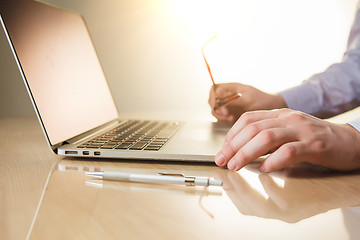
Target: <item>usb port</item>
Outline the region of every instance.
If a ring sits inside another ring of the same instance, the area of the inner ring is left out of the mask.
[[[78,154],[78,152],[76,151],[65,151],[65,154]]]
[[[96,156],[98,156],[102,154],[98,151],[95,151],[94,154]]]
[[[83,155],[89,155],[89,151],[83,151],[83,153],[82,151]]]

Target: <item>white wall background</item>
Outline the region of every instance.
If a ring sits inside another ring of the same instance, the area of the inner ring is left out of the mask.
[[[345,49],[349,30],[353,19],[357,0],[232,0],[127,0],[44,0],[42,1],[82,13],[85,17],[118,108],[120,112],[180,112],[205,116],[211,115],[207,105],[208,92],[211,86],[211,82],[201,54],[201,46],[215,34],[219,34],[207,47],[205,51],[217,82],[235,81],[253,85],[265,91],[276,92],[299,83],[313,74],[322,71],[329,65],[340,60]],[[0,116],[21,115],[34,114],[3,33],[0,33]]]

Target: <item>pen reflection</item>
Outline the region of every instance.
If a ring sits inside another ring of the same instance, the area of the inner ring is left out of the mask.
[[[127,191],[144,192],[176,194],[200,196],[198,202],[199,206],[210,218],[214,218],[214,215],[209,211],[211,210],[206,209],[202,202],[203,197],[210,196],[222,196],[222,192],[219,188],[207,187],[180,186],[176,186],[172,185],[170,186],[166,185],[152,184],[134,183],[126,182],[120,182],[105,180],[87,180],[85,183],[87,186],[118,191]]]
[[[262,174],[257,171],[259,162],[254,162],[238,172],[228,171],[227,169],[210,166],[182,165],[150,164],[145,164],[148,169],[142,167],[138,164],[121,163],[111,164],[80,164],[76,167],[69,167],[71,162],[74,166],[74,161],[67,162],[61,161],[65,164],[60,169],[75,171],[101,171],[108,170],[127,171],[137,173],[154,174],[162,171],[169,172],[182,172],[186,175],[200,175],[212,177],[224,181],[223,190],[241,214],[271,219],[277,219],[289,223],[295,223],[313,216],[335,209],[360,205],[360,172],[348,173],[343,174],[330,171],[326,169],[303,164],[299,164],[271,174]],[[153,196],[159,193],[165,196],[179,195],[199,197],[199,206],[212,218],[212,214],[202,206],[202,200],[208,197],[223,197],[222,189],[218,187],[190,187],[179,185],[170,185],[122,182],[101,180],[92,180],[84,178],[84,184],[88,187],[97,188],[106,195],[115,195],[119,192],[138,194],[142,192]]]
[[[60,234],[65,239],[70,239],[74,232],[69,230],[75,226],[79,228],[77,232],[89,237],[97,233],[96,228],[88,228],[89,224],[99,227],[105,226],[103,232],[108,240],[114,233],[116,238],[120,238],[124,232],[136,232],[139,226],[151,226],[155,215],[157,220],[155,229],[170,228],[169,232],[181,232],[194,226],[198,229],[209,229],[209,226],[215,226],[209,234],[216,234],[216,226],[223,229],[227,227],[232,228],[239,226],[246,220],[253,220],[255,224],[265,221],[261,219],[247,218],[244,215],[270,219],[275,219],[290,223],[295,223],[307,218],[332,209],[342,208],[346,229],[352,231],[356,228],[354,221],[358,222],[360,218],[358,208],[350,208],[346,206],[356,206],[360,204],[360,173],[346,174],[333,173],[323,169],[306,166],[298,166],[271,174],[262,175],[256,170],[258,163],[246,167],[245,171],[235,172],[213,166],[197,165],[133,163],[125,162],[120,163],[102,162],[61,161],[57,170],[52,173],[42,202],[34,221],[33,230],[29,232],[30,239],[41,239],[44,233]],[[172,172],[182,172],[186,175],[201,175],[221,179],[224,183],[223,188],[217,187],[190,187],[179,185],[173,185],[125,182],[102,180],[92,180],[84,176],[83,171],[102,170],[115,170],[119,171],[124,169],[139,173]],[[181,225],[171,223],[177,221],[182,221]]]
[[[115,181],[107,180],[94,179],[84,176],[84,183],[85,187],[90,187],[103,196],[119,196],[124,195],[121,193],[130,194],[136,194],[158,196],[167,197],[177,196],[181,198],[187,198],[192,196],[198,199],[197,203],[199,208],[209,217],[213,220],[214,216],[209,207],[206,207],[203,202],[207,197],[220,197],[224,194],[222,188],[215,186],[204,187],[198,186],[192,186],[148,183]],[[196,167],[196,165],[182,165],[174,164],[175,168],[172,167],[172,164],[161,164],[157,163],[152,164],[146,163],[142,164],[138,163],[108,163],[71,161],[63,160],[58,166],[58,170],[65,172],[92,172],[111,171],[128,172],[142,174],[158,174],[159,172],[176,173],[182,173],[188,176],[198,176],[198,175],[210,177],[214,175],[214,170],[218,168],[212,166],[202,166]],[[200,171],[195,169],[201,169]]]
[[[158,193],[187,195],[200,196],[198,202],[199,206],[210,218],[214,218],[214,216],[209,209],[208,209],[202,204],[203,197],[210,196],[222,196],[222,191],[218,188],[214,187],[203,187],[181,186],[172,185],[170,186],[166,185],[152,184],[137,183],[123,182],[112,181],[106,180],[87,180],[84,185],[88,186],[102,189],[106,189],[118,191],[124,191],[145,192]]]
[[[254,164],[249,166],[246,170],[254,171],[263,189],[266,194],[264,194],[254,185],[253,181],[247,181],[239,172],[225,171],[218,171],[216,176],[224,182],[224,190],[237,208],[242,214],[256,216],[264,218],[276,219],[290,223],[295,223],[302,220],[333,209],[360,205],[360,173],[347,174],[333,173],[328,170],[307,165],[298,165],[273,174],[261,174],[255,171],[258,164]],[[278,181],[279,178],[283,180],[283,185]]]

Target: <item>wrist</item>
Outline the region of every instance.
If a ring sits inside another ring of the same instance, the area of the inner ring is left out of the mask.
[[[352,157],[353,169],[360,169],[360,131],[351,125],[346,123],[347,124],[342,124],[347,131],[351,134],[351,139],[353,143],[353,155]]]
[[[272,101],[270,101],[270,103],[271,105],[269,109],[275,109],[288,108],[288,106],[284,98],[279,94],[273,94],[272,97]]]

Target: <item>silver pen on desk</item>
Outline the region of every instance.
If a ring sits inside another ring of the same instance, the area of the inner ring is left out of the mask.
[[[222,186],[222,181],[207,177],[201,177],[185,176],[182,174],[177,174],[159,173],[158,175],[142,174],[136,174],[119,172],[105,171],[103,172],[85,172],[85,176],[93,177],[106,180],[112,180],[134,182],[148,183],[169,184],[178,184],[190,186]]]

